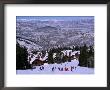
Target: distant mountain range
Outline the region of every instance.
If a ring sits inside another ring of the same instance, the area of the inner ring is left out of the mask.
[[[24,46],[26,46],[29,50],[33,49],[40,50],[45,50],[54,47],[56,47],[61,46],[59,47],[70,46],[77,45],[82,46],[83,44],[92,45],[93,47],[94,43],[94,19],[83,19],[71,21],[51,21],[53,20],[48,21],[44,20],[40,21],[36,20],[27,20],[17,19],[16,24],[16,34],[17,42]]]

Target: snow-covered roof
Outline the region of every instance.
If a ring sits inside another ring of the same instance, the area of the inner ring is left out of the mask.
[[[80,54],[80,51],[73,51],[72,53],[72,50],[62,50],[64,51],[60,51],[62,52],[66,55],[67,54],[68,56],[71,51],[71,55],[75,55],[76,53]]]

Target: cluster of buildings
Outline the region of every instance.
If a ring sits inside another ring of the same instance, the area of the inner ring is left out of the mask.
[[[43,64],[48,63],[48,54],[47,50],[45,54],[41,53],[43,52],[38,51],[38,52],[33,54],[32,52],[30,53],[29,53],[28,57],[28,61],[31,65],[36,66],[45,65]],[[61,53],[60,57],[63,58],[64,56],[71,57],[72,57],[73,60],[76,59],[78,60],[79,59],[80,51],[64,50],[62,51],[61,52]],[[57,53],[53,53],[53,56],[52,56],[54,60],[57,56]]]

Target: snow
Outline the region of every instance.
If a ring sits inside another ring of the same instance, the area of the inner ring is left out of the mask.
[[[48,65],[48,63],[44,63],[44,65]]]
[[[75,59],[71,61],[73,65],[73,66],[77,67],[79,65],[79,61]]]
[[[25,40],[25,39],[20,39],[20,40],[17,40],[18,43],[20,44],[21,46],[26,46],[26,48],[28,49],[29,52],[30,50],[35,49],[36,50],[42,49],[42,47],[36,44],[35,43],[28,40]],[[28,43],[25,42],[28,42]],[[30,43],[28,44],[28,43]]]
[[[48,57],[48,53],[46,51],[46,54],[44,58],[42,58],[42,61],[45,61]]]
[[[56,53],[53,53],[53,58],[57,57],[56,56]]]
[[[72,50],[65,50],[61,51],[61,52],[65,53],[63,54],[69,56],[69,53],[71,53],[71,56],[76,54],[76,53],[80,54],[80,51],[73,51],[72,53]]]
[[[34,57],[32,58],[31,59],[30,64],[32,64],[32,62],[37,58]]]
[[[79,62],[78,60],[72,60],[71,62],[67,62],[60,64],[58,64],[54,63],[56,64],[51,64],[45,63],[45,64],[41,66],[35,66],[35,69],[20,70],[16,70],[16,73],[19,74],[94,74],[94,69],[93,68],[83,67],[78,66]],[[72,72],[71,70],[71,66],[75,66],[77,68],[75,69],[76,68],[72,69]],[[40,67],[44,66],[43,67],[45,68],[42,70],[40,70]],[[63,71],[61,71],[57,68],[63,68]],[[68,68],[68,71],[65,71],[65,67]],[[52,70],[53,66],[54,68],[52,72]]]

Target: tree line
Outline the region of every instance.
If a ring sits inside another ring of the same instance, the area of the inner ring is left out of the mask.
[[[80,51],[79,60],[79,66],[88,67],[92,67],[93,69],[94,65],[94,50],[93,46],[86,46],[86,44],[83,46],[73,46],[72,48],[70,47],[64,47],[52,48],[48,50],[47,49],[48,53],[48,58],[47,60],[49,64],[58,63],[63,63],[69,61],[67,62],[71,62],[72,57],[64,56],[63,57],[63,53],[61,51],[65,50]],[[32,68],[29,62],[28,61],[28,53],[26,48],[25,47],[21,47],[18,42],[16,45],[16,69],[28,69]],[[45,56],[46,52],[46,51],[41,51],[44,56]],[[53,54],[56,53],[56,57],[54,58],[53,59]],[[33,51],[34,54],[38,52],[37,51]]]

